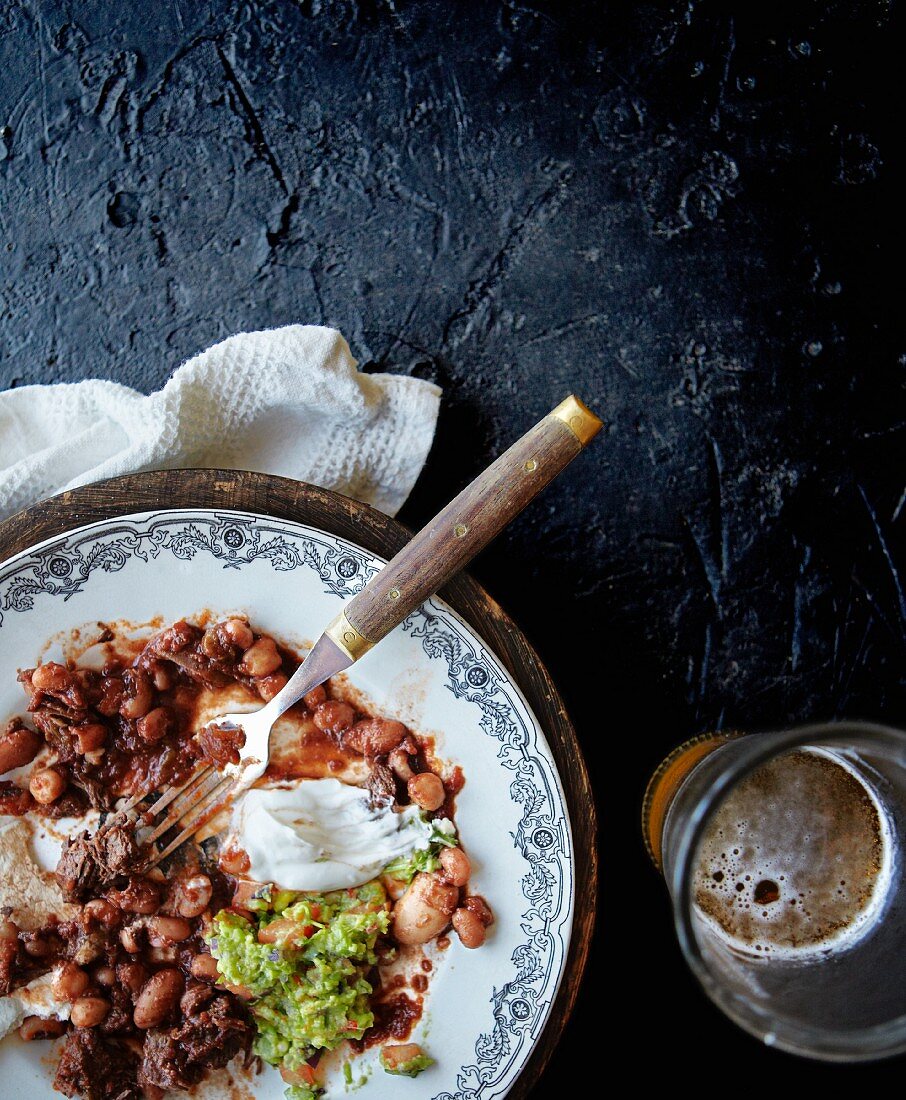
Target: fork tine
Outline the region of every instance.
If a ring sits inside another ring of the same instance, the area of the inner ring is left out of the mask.
[[[163,820],[159,821],[152,831],[145,839],[145,843],[152,843],[173,827],[177,825],[186,814],[220,784],[224,777],[212,768],[208,768],[199,778],[201,781],[191,783],[191,789],[183,788],[184,796],[175,802],[170,808]],[[165,805],[173,800],[167,799]],[[151,813],[156,808],[152,807]]]
[[[154,817],[181,795],[190,793],[192,789],[198,785],[202,779],[211,774],[214,770],[211,764],[191,774],[186,782],[178,787],[172,787],[163,794],[157,800],[146,812]]]
[[[138,805],[150,792],[148,791],[140,791],[133,796],[121,807],[116,811],[118,815],[126,815]]]
[[[181,786],[171,787],[150,807],[145,809],[139,816],[139,823],[142,816],[149,815],[154,816],[181,795],[188,792],[194,786],[205,776],[209,774],[213,769],[211,765],[191,774],[189,778]],[[153,796],[154,788],[140,791],[131,797],[127,802],[117,809],[115,817],[126,816],[140,804],[146,797]]]
[[[220,782],[210,789],[209,794],[198,802],[186,822],[184,818],[184,828],[166,847],[154,855],[149,862],[153,866],[165,858],[179,847],[196,832],[208,819],[218,803],[223,802],[235,785],[233,778],[220,776]]]

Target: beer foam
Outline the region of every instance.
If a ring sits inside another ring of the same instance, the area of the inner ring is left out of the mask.
[[[883,910],[891,882],[894,857],[893,833],[884,808],[864,780],[838,756],[822,748],[795,750],[774,759],[742,780],[714,813],[698,851],[693,884],[696,907],[712,929],[733,948],[751,955],[796,957],[848,947],[867,933]]]

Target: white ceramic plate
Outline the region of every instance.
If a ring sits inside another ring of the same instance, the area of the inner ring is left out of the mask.
[[[566,804],[549,747],[525,700],[493,653],[445,603],[431,599],[354,667],[348,677],[379,709],[436,738],[438,755],[463,769],[467,783],[457,800],[457,825],[474,867],[472,890],[486,897],[497,917],[485,946],[467,952],[455,939],[438,959],[421,1020],[413,1035],[435,1058],[437,1064],[414,1080],[390,1077],[373,1064],[373,1052],[353,1064],[355,1078],[368,1074],[360,1100],[490,1100],[508,1093],[542,1031],[564,970],[574,905],[571,836]],[[93,524],[38,545],[0,565],[0,719],[23,710],[23,698],[15,672],[34,663],[51,637],[95,621],[174,619],[202,611],[246,612],[257,627],[293,644],[309,642],[384,562],[349,542],[295,523],[240,512],[180,510],[138,514]],[[0,1043],[0,1078],[5,1096],[54,1097],[48,1043],[25,1044],[14,1035]],[[260,1100],[282,1097],[284,1085],[275,1071],[267,1070],[252,1086]],[[347,1087],[339,1073],[328,1079],[328,1097],[341,1095]]]

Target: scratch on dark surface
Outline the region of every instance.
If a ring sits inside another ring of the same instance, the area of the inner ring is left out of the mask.
[[[175,50],[164,64],[160,77],[148,91],[136,111],[136,128],[141,129],[144,125],[144,120],[148,111],[164,94],[170,83],[178,65],[201,45],[206,44],[218,44],[215,36],[207,34],[201,34],[195,36],[186,43]]]
[[[904,489],[892,514],[891,522],[895,524],[898,520],[906,503],[906,486]]]
[[[464,306],[452,314],[444,324],[441,341],[444,346],[450,343],[452,329],[455,324],[474,315],[505,278],[509,259],[538,227],[539,221],[543,216],[553,216],[561,202],[566,188],[575,171],[569,166],[561,170],[557,178],[539,197],[532,201],[507,234],[499,250],[494,254],[483,277],[471,285],[467,293]]]
[[[863,486],[858,484],[859,491],[875,531],[879,547],[887,565],[897,598],[897,603],[899,614],[900,631],[903,638],[906,639],[906,598],[901,579],[874,507],[873,507]]]
[[[807,599],[803,584],[812,559],[812,548],[804,545],[799,562],[799,566],[796,572],[796,578],[793,582],[793,612],[790,633],[790,670],[795,673],[798,669],[802,654],[803,616]],[[793,541],[793,550],[798,549],[798,544],[794,536]]]
[[[246,139],[255,154],[264,160],[285,196],[290,196],[290,191],[279,163],[267,139],[260,119],[240,79],[234,63],[230,61],[221,45],[216,43],[216,50],[225,74],[239,104],[241,116],[245,123]]]
[[[540,332],[518,345],[523,348],[531,347],[550,340],[561,338],[566,335],[580,329],[592,326],[598,323],[607,323],[610,319],[607,313],[595,312],[585,316],[573,319]]]
[[[875,621],[893,636],[898,634],[897,626],[891,620],[885,609],[877,597],[858,576],[854,576],[853,583],[871,609],[874,616]]]
[[[734,20],[731,15],[728,20],[727,45],[723,57],[721,71],[717,85],[715,106],[710,119],[710,126],[713,131],[718,132],[721,127],[721,114],[724,96],[729,82],[729,77],[732,58],[736,47],[736,41]]]
[[[52,227],[56,221],[56,211],[52,193],[49,153],[51,143],[48,122],[46,58],[44,44],[44,25],[39,6],[35,13],[35,24],[39,65],[39,73],[41,106],[42,140],[41,156],[43,167],[45,201],[49,223]]]
[[[726,580],[729,557],[729,528],[724,502],[723,479],[723,457],[717,442],[711,433],[706,433],[709,445],[708,455],[709,461],[709,476],[708,481],[711,518],[714,528],[716,544],[719,548],[716,567],[720,580]]]
[[[682,519],[691,540],[692,545],[695,551],[695,556],[706,584],[711,605],[715,614],[719,612],[721,580],[720,571],[711,554],[703,544],[688,516],[683,515]]]
[[[867,651],[868,640],[873,626],[873,619],[870,613],[860,639],[859,644],[849,664],[841,668],[841,673],[839,683],[839,691],[835,711],[838,716],[844,713],[851,694],[852,682],[856,672],[862,665]]]
[[[697,704],[703,703],[708,698],[708,685],[711,663],[712,635],[712,622],[706,622],[704,629],[703,644],[699,667],[699,673],[697,689]]]
[[[184,33],[185,29],[185,25],[179,0],[172,0],[172,5],[176,15],[178,24],[180,31]]]

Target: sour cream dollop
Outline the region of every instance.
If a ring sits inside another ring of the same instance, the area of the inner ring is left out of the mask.
[[[292,890],[319,892],[360,886],[378,876],[387,863],[428,847],[433,825],[452,832],[452,822],[426,822],[416,805],[395,813],[390,807],[372,807],[368,791],[329,778],[301,781],[291,787],[253,788],[246,792],[233,811],[227,847],[244,850],[250,861],[248,878]]]

